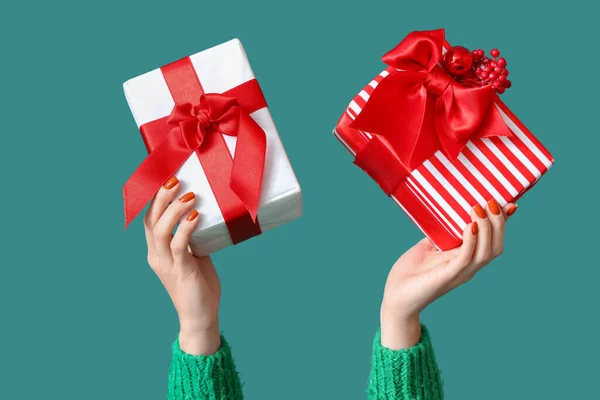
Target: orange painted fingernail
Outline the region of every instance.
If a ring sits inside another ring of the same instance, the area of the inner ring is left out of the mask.
[[[493,199],[488,202],[488,208],[490,209],[491,213],[495,215],[499,215],[501,212],[499,205],[494,199]]]
[[[189,192],[185,194],[179,199],[179,200],[183,202],[187,202],[193,199],[194,199],[195,196],[193,192]]]
[[[188,216],[186,219],[189,221],[193,221],[199,215],[197,210],[193,210]]]
[[[163,185],[165,189],[171,189],[178,184],[179,181],[178,180],[175,176],[173,176],[167,180]]]
[[[480,218],[484,218],[486,217],[486,213],[484,209],[478,204],[477,203],[474,207],[474,209],[476,213]]]
[[[509,217],[515,213],[518,207],[519,206],[515,205],[511,207],[507,210],[507,216]]]
[[[476,235],[478,231],[478,226],[477,222],[473,222],[472,225],[472,226],[471,230],[473,235]]]

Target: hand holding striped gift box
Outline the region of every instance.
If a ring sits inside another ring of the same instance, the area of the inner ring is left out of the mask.
[[[462,47],[451,47],[444,37],[444,30],[410,33],[398,46],[383,57],[388,67],[359,92],[350,103],[334,130],[335,135],[355,157],[355,163],[369,174],[431,240],[441,251],[450,249],[462,244],[462,232],[471,219],[469,213],[474,204],[484,205],[493,198],[502,206],[515,201],[534,185],[554,162],[553,157],[497,96],[511,85],[506,78],[505,61],[487,59],[479,49],[456,61],[456,54],[465,54]],[[492,54],[496,58],[500,53],[493,49]]]

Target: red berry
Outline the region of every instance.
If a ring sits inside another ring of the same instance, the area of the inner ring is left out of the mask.
[[[506,88],[510,88],[512,86],[512,82],[510,80],[506,80],[504,83],[504,87]]]
[[[505,69],[504,68],[502,72],[501,73],[501,74],[506,76],[507,75],[509,74],[509,71]]]
[[[504,68],[499,67],[495,67],[494,70],[495,73],[500,74],[502,73],[503,69]]]
[[[494,80],[499,76],[495,73],[491,73],[490,75],[489,73],[489,79]]]
[[[491,66],[487,65],[485,65],[482,69],[486,72],[492,72],[493,70],[493,68]]]
[[[505,92],[505,87],[501,87],[503,86],[499,87],[497,90],[497,93],[501,94]]]
[[[497,61],[498,65],[502,67],[504,67],[508,64],[507,63],[505,58],[499,58]]]
[[[504,82],[506,81],[506,77],[505,75],[501,75],[499,76],[498,77],[498,82]]]
[[[481,77],[485,79],[486,78],[488,78],[489,74],[487,71],[483,70],[483,71],[480,75]]]
[[[490,64],[490,66],[494,67],[494,68],[498,66],[496,62],[497,61],[491,61]]]
[[[500,85],[500,83],[496,81],[497,82],[493,82],[492,87],[495,90],[499,89]]]
[[[500,51],[497,49],[492,49],[490,52],[490,54],[494,57],[498,57],[500,55]]]

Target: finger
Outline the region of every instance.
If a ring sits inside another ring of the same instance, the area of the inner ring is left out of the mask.
[[[171,241],[170,246],[174,261],[176,262],[192,256],[189,251],[189,243],[191,236],[195,229],[199,221],[198,212],[197,210],[192,210],[185,219],[181,221],[173,238]]]
[[[479,230],[477,222],[473,222],[465,227],[463,234],[463,242],[461,246],[452,250],[443,252],[450,256],[455,256],[442,268],[444,269],[443,273],[447,274],[445,280],[451,280],[461,274],[472,264],[472,260],[474,255],[478,240],[478,236]]]
[[[154,227],[153,232],[154,241],[159,258],[172,259],[172,255],[170,247],[171,241],[173,237],[172,233],[175,227],[184,214],[190,211],[194,204],[195,196],[193,192],[188,192],[179,198],[179,200],[173,201],[164,212]]]
[[[513,203],[507,203],[503,208],[503,214],[505,217],[505,219],[507,219],[513,215],[517,210],[518,209],[518,205]]]
[[[175,176],[171,176],[159,190],[155,196],[150,206],[144,219],[144,223],[147,229],[152,230],[169,205],[176,197],[179,187],[179,181]]]
[[[492,229],[492,243],[491,247],[492,251],[491,257],[494,258],[500,255],[503,251],[504,245],[505,227],[505,223],[506,219],[498,203],[494,198],[487,203],[487,213]]]
[[[471,217],[474,222],[477,222],[478,229],[477,236],[477,243],[472,261],[476,268],[478,268],[491,260],[492,248],[492,227],[489,219],[486,210],[477,203],[472,209],[471,213]]]

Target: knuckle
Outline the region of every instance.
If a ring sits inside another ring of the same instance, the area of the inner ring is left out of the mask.
[[[167,237],[168,236],[168,232],[164,229],[159,226],[155,226],[155,227],[153,230],[153,234],[156,238],[163,239]]]
[[[479,258],[481,261],[488,260],[492,257],[492,250],[488,248],[489,249],[482,250],[482,251]]]
[[[494,254],[494,258],[495,258],[501,255],[504,251],[504,247],[505,246],[501,245],[496,249],[495,248]]]
[[[170,249],[171,249],[173,253],[179,253],[183,252],[187,248],[185,244],[180,241],[175,241],[175,240],[170,243]]]

